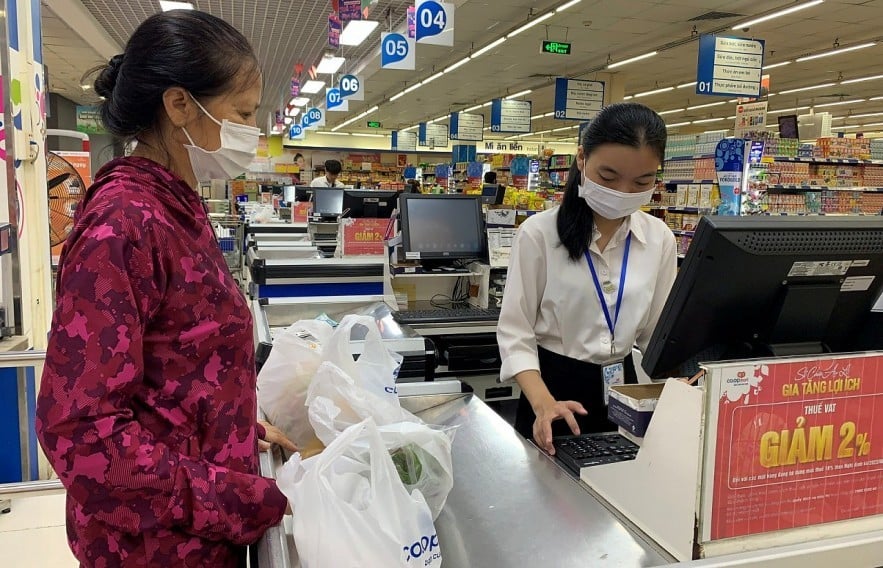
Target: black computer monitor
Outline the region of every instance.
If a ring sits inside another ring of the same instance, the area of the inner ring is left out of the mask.
[[[481,201],[486,204],[491,204],[498,205],[503,203],[505,192],[505,185],[490,183],[486,183],[482,185]]]
[[[781,138],[792,139],[799,139],[799,134],[798,117],[795,113],[794,115],[786,115],[778,117],[778,122],[779,134]]]
[[[335,188],[314,188],[313,199],[313,215],[324,218],[334,218],[338,217],[342,214],[343,210],[344,190]]]
[[[294,194],[295,198],[294,201],[299,202],[307,202],[312,201],[312,197],[314,192],[316,188],[312,187],[308,185],[297,185],[294,189]]]
[[[397,205],[398,191],[364,190],[344,189],[343,207],[346,217],[359,218],[390,218]]]
[[[401,216],[402,248],[405,260],[418,260],[425,265],[457,259],[479,258],[483,256],[486,246],[486,239],[479,196],[459,195],[445,195],[401,194],[399,204]]]
[[[702,217],[643,359],[643,367],[652,378],[661,378],[695,370],[695,360],[707,361],[845,352],[874,348],[883,350],[883,335],[868,345],[873,322],[880,319],[871,310],[883,290],[883,217],[713,217]],[[689,362],[694,368],[680,367]]]

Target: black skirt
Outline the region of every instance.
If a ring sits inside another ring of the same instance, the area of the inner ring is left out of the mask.
[[[574,414],[582,433],[610,432],[616,430],[616,426],[607,419],[607,407],[604,403],[604,388],[602,374],[603,366],[585,362],[563,356],[539,347],[538,351],[540,374],[550,393],[558,401],[573,400],[581,403],[588,412],[586,416]],[[515,424],[515,429],[527,439],[532,439],[534,422],[536,417],[526,396],[522,393],[518,405]],[[628,355],[624,361],[625,383],[630,384],[638,383],[632,355]],[[552,423],[553,436],[570,435],[571,431],[565,420],[561,419]]]

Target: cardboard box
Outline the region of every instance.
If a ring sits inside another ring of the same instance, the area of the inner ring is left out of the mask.
[[[645,434],[665,383],[654,383],[652,384],[622,385],[611,386],[609,396],[608,419],[632,436],[642,438]]]

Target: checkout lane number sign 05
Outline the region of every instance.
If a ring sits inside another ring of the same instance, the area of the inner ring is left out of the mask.
[[[446,46],[454,46],[454,15],[455,5],[434,0],[418,0],[416,4],[416,43]]]
[[[414,70],[416,62],[415,51],[415,40],[398,33],[383,33],[380,44],[381,48],[381,68],[385,69]]]

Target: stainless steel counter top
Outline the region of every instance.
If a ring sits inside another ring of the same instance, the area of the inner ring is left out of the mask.
[[[474,395],[446,394],[402,398],[402,404],[428,423],[457,426],[453,445],[454,487],[436,524],[446,568],[556,566],[615,566],[630,567],[667,565],[673,560],[612,513],[588,492],[586,488],[545,454],[519,436],[509,425]],[[298,565],[289,522],[269,532],[259,544],[260,568],[285,568]],[[265,475],[272,476],[283,458],[263,454],[262,465]]]

